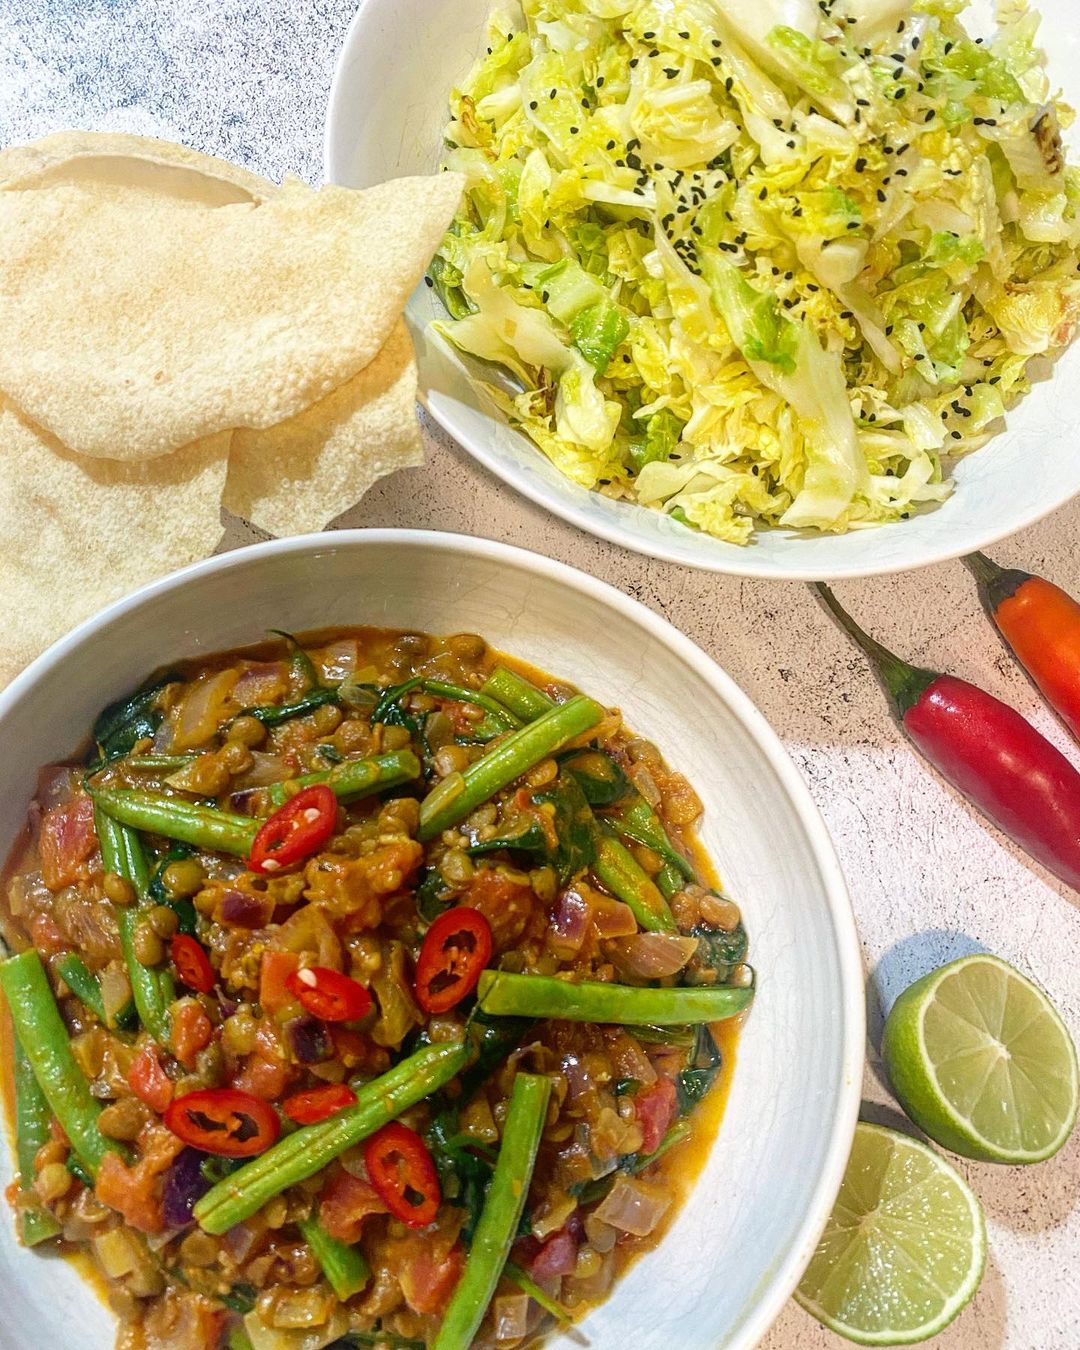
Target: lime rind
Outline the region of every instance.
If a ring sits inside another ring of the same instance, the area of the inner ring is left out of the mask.
[[[1080,1100],[1080,1074],[1075,1046],[1065,1024],[1043,991],[999,957],[978,953],[955,961],[917,982],[899,998],[886,1024],[883,1051],[892,1084],[905,1111],[935,1142],[966,1157],[1008,1164],[1030,1164],[1050,1158],[1063,1146],[1075,1126]],[[947,1039],[959,1042],[957,1052],[934,1062],[927,1048],[927,1017],[938,1019],[934,1040],[941,1038],[941,1021],[950,1024]],[[1035,1147],[1024,1143],[1024,1124],[1036,1125],[1039,1117],[1052,1118],[1058,1127]],[[992,967],[996,978],[983,982],[982,997],[975,996],[977,967]],[[1015,1056],[1007,1068],[992,1044],[1007,1039]],[[982,1056],[983,1061],[967,1083],[956,1070],[966,1058],[971,1069]],[[1037,1063],[1044,1058],[1046,1071],[1036,1083],[1024,1068]],[[1016,1032],[1007,1028],[1030,1011]],[[956,1108],[959,1097],[971,1114]],[[985,1091],[993,1083],[997,1091]]]
[[[921,1142],[880,1126],[859,1122],[851,1164],[829,1222],[794,1299],[819,1322],[849,1340],[862,1345],[902,1345],[923,1342],[947,1327],[971,1300],[981,1280],[986,1260],[985,1222],[976,1197],[954,1168]],[[868,1153],[885,1153],[888,1161],[878,1173],[882,1188],[892,1192],[871,1210],[860,1213],[849,1204],[863,1178],[852,1174],[852,1163],[860,1168]],[[914,1212],[926,1214],[935,1189],[942,1198],[940,1226],[895,1213],[897,1200],[925,1192],[924,1203],[911,1206]],[[942,1288],[933,1263],[951,1255],[958,1268],[966,1252],[970,1260],[955,1288]],[[902,1176],[916,1159],[926,1174],[909,1186]],[[861,1308],[877,1322],[877,1326],[860,1325],[851,1318]],[[894,1311],[891,1325],[882,1325],[882,1302],[891,1302]],[[874,1242],[874,1225],[866,1223],[870,1214],[882,1215]],[[919,1314],[909,1293],[913,1289],[926,1310]],[[887,1274],[901,1271],[903,1277],[890,1289]],[[950,1204],[954,1223],[944,1220]],[[934,1293],[938,1294],[939,1306],[931,1308]]]

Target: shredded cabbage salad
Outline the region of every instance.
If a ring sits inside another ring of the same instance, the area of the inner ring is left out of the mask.
[[[451,317],[436,327],[462,351],[511,373],[484,383],[501,409],[571,480],[658,509],[718,538],[744,544],[760,523],[839,532],[901,518],[950,494],[949,459],[982,446],[1026,385],[1029,361],[1068,343],[1080,305],[1080,172],[1066,165],[1060,135],[1072,112],[1052,97],[1036,37],[1038,18],[1019,0],[1002,0],[993,37],[972,37],[959,20],[964,0],[526,0],[490,20],[487,50],[452,97],[445,165],[468,176],[464,204],[429,274]]]

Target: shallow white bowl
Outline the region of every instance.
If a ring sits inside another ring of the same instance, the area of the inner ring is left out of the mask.
[[[0,848],[5,855],[23,825],[38,767],[73,754],[101,706],[128,691],[163,663],[257,641],[271,627],[292,630],[361,624],[481,633],[495,645],[571,680],[601,700],[622,707],[631,727],[656,741],[671,764],[687,774],[705,803],[703,837],[729,890],[744,908],[760,990],[741,1042],[730,1105],[703,1177],[660,1248],[634,1267],[613,1298],[583,1324],[591,1345],[649,1350],[752,1346],[775,1317],[808,1259],[835,1195],[848,1153],[859,1099],[864,1039],[861,961],[845,886],[822,820],[776,736],[733,682],[689,640],[635,601],[573,569],[521,550],[453,534],[365,530],[289,539],[216,557],[144,588],[74,631],[42,656],[0,696]],[[0,1218],[0,1286],[5,1294],[0,1346],[69,1345],[101,1350],[112,1345],[111,1320],[71,1269],[19,1249],[7,1214]],[[11,1158],[1,1149],[0,1185],[10,1180]]]
[[[655,511],[590,492],[562,476],[529,440],[506,424],[469,376],[469,362],[428,328],[441,311],[433,293],[421,285],[406,312],[420,361],[420,398],[435,419],[477,460],[532,500],[588,532],[641,553],[721,573],[781,579],[822,579],[876,575],[920,567],[982,549],[1045,516],[1080,492],[1080,342],[1059,362],[1055,374],[1009,415],[1007,431],[956,467],[956,490],[946,503],[906,521],[832,537],[782,530],[760,531],[749,546],[739,547],[696,532]],[[482,49],[486,20],[496,0],[364,0],[348,32],[332,85],[326,124],[324,169],[327,180],[359,188],[397,176],[434,171],[439,163],[450,92]],[[1042,0],[1043,38],[1054,75],[1074,104],[1080,103],[1080,28],[1075,21],[1074,0]]]

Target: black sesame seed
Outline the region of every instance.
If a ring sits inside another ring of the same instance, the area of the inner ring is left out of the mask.
[[[425,275],[425,284],[430,288],[434,288],[434,283],[433,279],[429,276]]]
[[[668,79],[676,78],[679,72],[676,68],[663,68],[663,72]]]
[[[725,80],[724,83],[726,91],[731,92],[734,82],[733,77],[728,76]]]
[[[860,156],[855,162],[855,171],[860,174],[865,170],[867,163],[866,159]]]
[[[765,200],[768,194],[768,190],[766,187],[762,187],[759,191],[758,196],[759,200]]]
[[[691,34],[687,31],[679,31],[679,37],[684,40],[689,40]]]
[[[887,200],[887,195],[880,187],[877,191],[876,195],[879,202],[883,203]]]
[[[637,57],[635,57],[630,60],[629,65],[631,69],[636,68],[639,62]]]
[[[957,440],[962,439],[962,433],[957,430],[953,430],[950,434],[953,439]]]
[[[579,130],[578,126],[571,126],[569,130],[570,130],[570,134],[574,135],[578,134]]]
[[[554,89],[552,89],[549,94],[549,100],[554,100],[556,97],[557,91]]]
[[[531,99],[529,106],[531,110],[536,110],[538,106],[537,101]]]
[[[865,108],[871,106],[870,101],[862,98],[857,98],[856,101],[857,106]]]
[[[596,82],[596,87],[599,88],[603,86],[605,82],[605,77],[601,75],[597,77]]]

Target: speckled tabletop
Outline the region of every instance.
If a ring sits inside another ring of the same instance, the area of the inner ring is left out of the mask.
[[[665,616],[700,644],[742,685],[777,729],[804,775],[832,831],[850,885],[866,962],[870,1041],[866,1116],[898,1123],[881,1077],[877,1046],[883,1012],[906,984],[947,959],[984,947],[1011,961],[1044,984],[1080,1040],[1080,901],[1016,851],[917,759],[890,722],[878,687],[803,586],[710,576],[641,558],[586,536],[543,513],[476,467],[460,449],[428,427],[429,466],[383,481],[343,524],[435,528],[498,538],[553,556],[608,581]],[[320,177],[323,116],[333,65],[357,0],[0,0],[0,146],[65,127],[123,130],[175,139],[240,162],[276,179],[290,170],[315,183]],[[991,1244],[986,1274],[974,1303],[936,1343],[944,1350],[1077,1350],[1080,1338],[1080,1131],[1053,1161],[1031,1169],[963,1166],[986,1209]],[[843,586],[841,597],[883,640],[913,659],[970,678],[1010,702],[1080,761],[984,620],[963,567],[953,563],[914,574]],[[1080,502],[994,550],[1000,560],[1043,572],[1080,595]],[[764,1343],[768,1350],[824,1350],[842,1343],[790,1304]],[[247,542],[235,525],[228,542]]]

